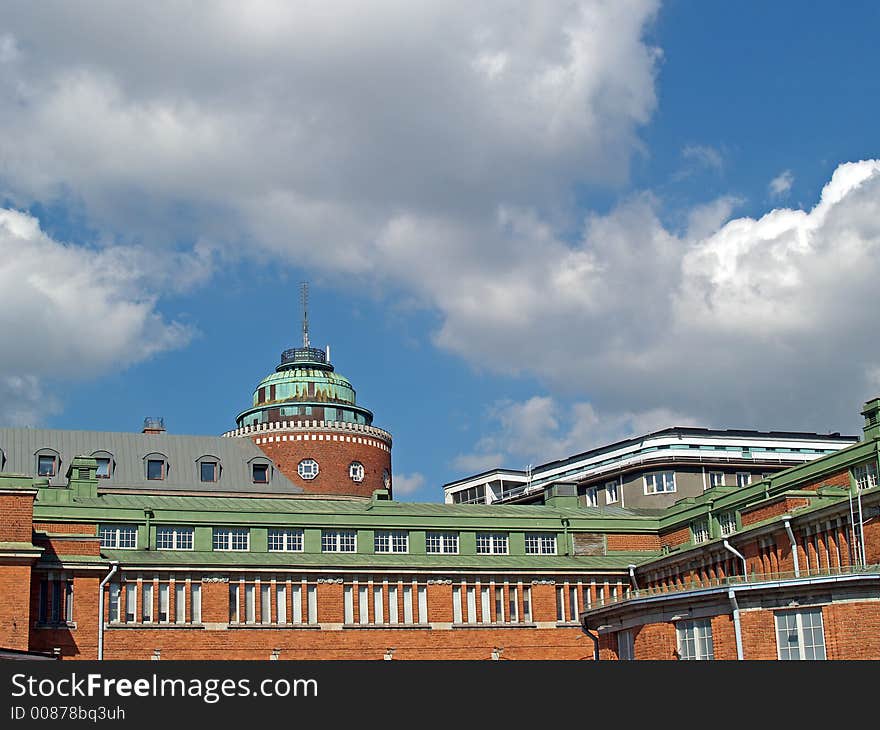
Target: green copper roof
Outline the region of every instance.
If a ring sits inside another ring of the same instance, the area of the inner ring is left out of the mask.
[[[279,404],[302,402],[324,402],[356,405],[356,393],[349,380],[340,374],[330,370],[306,367],[295,367],[274,372],[262,379],[253,393],[253,406],[264,405],[269,401],[259,401],[259,392],[261,388],[266,388],[266,399],[271,386],[275,385],[275,397],[272,403]]]

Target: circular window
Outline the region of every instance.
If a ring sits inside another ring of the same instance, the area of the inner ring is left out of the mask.
[[[313,459],[304,459],[298,463],[298,473],[300,477],[306,480],[314,479],[319,474],[319,467],[317,462]]]
[[[383,483],[386,489],[390,488],[391,484],[391,475],[387,469],[383,471],[382,477]]]
[[[365,470],[362,463],[355,461],[350,464],[349,471],[349,475],[352,480],[353,481],[358,483],[363,481],[365,474]]]

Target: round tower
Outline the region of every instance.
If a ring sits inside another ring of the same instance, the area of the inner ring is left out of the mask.
[[[254,390],[252,405],[236,417],[237,428],[223,435],[251,439],[273,462],[275,467],[307,493],[369,496],[377,489],[391,490],[391,434],[372,425],[373,415],[371,411],[357,404],[355,389],[347,378],[336,372],[330,361],[330,347],[323,350],[309,346],[306,290],[304,286],[303,346],[285,350],[275,371],[263,378]]]

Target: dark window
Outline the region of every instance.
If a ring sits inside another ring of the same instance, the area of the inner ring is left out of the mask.
[[[97,470],[96,474],[97,478],[110,478],[110,458],[106,457],[96,457],[97,466]]]
[[[268,483],[269,479],[269,467],[265,464],[255,464],[252,466],[253,480],[254,483]]]
[[[202,482],[217,482],[217,463],[212,461],[206,461],[200,463],[200,477]]]
[[[40,455],[38,458],[38,476],[47,476],[51,477],[56,475],[56,457],[53,455]]]
[[[270,386],[270,400],[273,401],[276,399],[276,387],[274,384]]]
[[[147,480],[163,480],[165,476],[165,461],[158,459],[150,459],[147,463]]]
[[[265,401],[265,387],[261,387],[258,391],[258,403],[261,403]]]

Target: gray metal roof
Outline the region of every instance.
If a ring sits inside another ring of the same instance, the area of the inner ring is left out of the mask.
[[[99,487],[168,490],[194,490],[207,492],[232,491],[263,493],[299,493],[304,490],[290,481],[279,470],[271,467],[269,484],[253,484],[250,463],[255,459],[271,465],[271,460],[247,438],[115,432],[14,428],[0,428],[0,472],[37,475],[37,455],[45,449],[60,453],[60,465],[50,482],[51,486],[65,486],[65,474],[73,458],[81,455],[92,456],[104,451],[111,456],[111,477],[99,480]],[[152,453],[166,457],[168,466],[166,478],[162,480],[146,480],[146,459]],[[213,457],[220,463],[220,476],[218,482],[206,483],[200,481],[198,461],[205,456]]]

